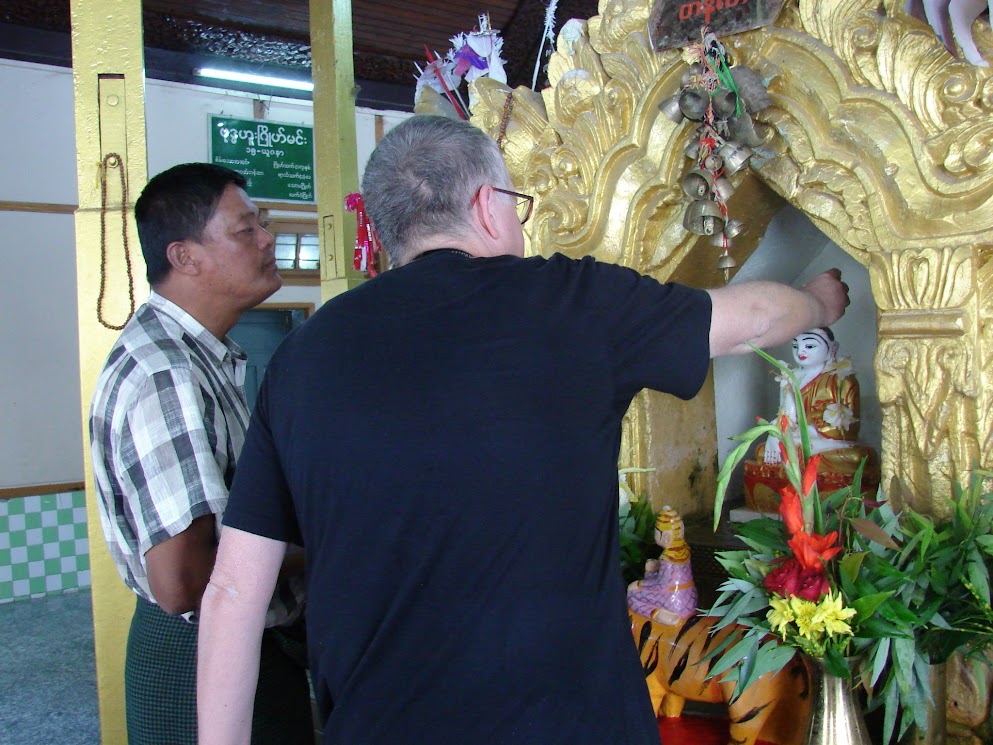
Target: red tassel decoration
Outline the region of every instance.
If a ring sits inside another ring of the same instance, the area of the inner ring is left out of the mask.
[[[367,277],[375,277],[378,273],[378,260],[382,249],[374,228],[368,218],[365,208],[363,199],[360,193],[353,193],[346,196],[345,205],[346,210],[350,212],[356,212],[357,226],[356,240],[353,255],[353,268],[364,273]]]

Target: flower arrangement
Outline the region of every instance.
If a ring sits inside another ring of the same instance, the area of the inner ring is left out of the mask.
[[[993,613],[990,609],[989,567],[993,562],[993,501],[982,490],[983,478],[993,474],[976,471],[967,491],[957,490],[952,519],[942,521],[908,510],[898,516],[887,502],[867,499],[861,493],[861,467],[851,486],[827,495],[819,495],[816,476],[819,456],[811,456],[799,385],[788,366],[756,350],[785,376],[792,378],[799,444],[795,444],[784,415],[775,423],[759,419],[755,427],[733,438],[739,441],[720,470],[714,514],[716,530],[731,474],[757,439],[772,436],[778,443],[790,487],[782,489],[778,517],[764,516],[737,526],[736,532],[747,548],[717,554],[729,577],[707,615],[719,617],[718,629],[735,623],[744,630],[711,652],[712,674],[736,683],[736,695],[764,674],[780,671],[798,651],[822,661],[826,671],[861,684],[867,695],[870,709],[883,708],[884,740],[903,735],[913,726],[926,732],[930,696],[929,667],[961,649],[981,661],[984,647],[993,639]]]

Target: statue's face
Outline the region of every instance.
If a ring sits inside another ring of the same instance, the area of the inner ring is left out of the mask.
[[[827,362],[829,355],[829,347],[825,340],[814,334],[801,334],[793,339],[792,346],[794,359],[800,367],[817,367],[822,366]]]
[[[680,522],[676,522],[664,530],[655,529],[655,537],[656,543],[664,549],[667,549],[677,542],[677,540],[684,538],[685,530],[684,525]]]

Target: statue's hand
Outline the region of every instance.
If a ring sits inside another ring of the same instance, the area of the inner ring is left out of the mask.
[[[646,575],[651,574],[656,574],[659,570],[660,564],[659,560],[655,559],[648,559],[645,563],[645,571]]]
[[[777,438],[770,435],[767,439],[764,454],[764,463],[772,465],[778,465],[782,463],[782,457],[779,446],[780,442]]]

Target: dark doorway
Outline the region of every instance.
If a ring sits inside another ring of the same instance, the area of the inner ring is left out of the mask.
[[[228,335],[248,354],[248,365],[245,384],[246,399],[250,410],[253,409],[266,368],[274,352],[282,340],[289,332],[303,323],[306,318],[305,309],[287,309],[261,308],[246,311]]]

